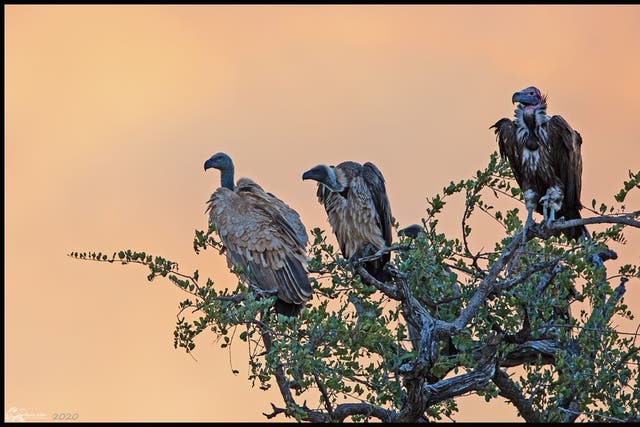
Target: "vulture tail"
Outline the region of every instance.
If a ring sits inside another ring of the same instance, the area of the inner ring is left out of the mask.
[[[576,241],[583,236],[588,238],[590,235],[588,231],[584,225],[572,227],[561,230],[562,232],[568,238]],[[578,209],[566,212],[564,216],[566,220],[577,219],[582,218],[579,212]]]
[[[275,309],[277,313],[289,317],[296,317],[300,312],[303,305],[298,304],[288,303],[278,298],[275,303]]]

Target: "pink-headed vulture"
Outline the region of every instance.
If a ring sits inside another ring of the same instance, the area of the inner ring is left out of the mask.
[[[501,156],[507,159],[523,195],[528,214],[522,239],[526,239],[526,228],[533,222],[532,215],[534,210],[542,214],[547,224],[551,224],[555,219],[563,217],[567,220],[581,218],[580,211],[582,207],[580,200],[582,166],[581,149],[582,139],[580,133],[573,129],[561,115],[547,116],[547,97],[541,94],[538,88],[532,86],[512,94],[512,102],[517,104],[514,121],[504,117],[493,125]],[[585,226],[577,226],[561,230],[567,237],[575,240],[582,236],[589,236]]]

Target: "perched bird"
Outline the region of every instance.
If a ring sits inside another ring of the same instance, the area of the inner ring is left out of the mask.
[[[247,178],[242,178],[234,185],[234,167],[231,159],[226,153],[217,153],[204,163],[204,170],[212,168],[219,169],[221,173],[221,187],[217,188],[208,202],[209,223],[215,227],[225,248],[229,266],[238,265],[242,267],[244,276],[252,284],[265,291],[277,294],[275,308],[277,313],[289,316],[296,316],[307,301],[311,299],[312,291],[307,274],[307,262],[306,247],[308,236],[297,212],[272,194],[264,191],[257,183]]]
[[[547,105],[547,97],[542,95],[538,88],[532,86],[512,94],[512,103],[518,103],[515,113],[515,121],[504,117],[493,125],[501,156],[507,159],[517,182],[523,193],[528,214],[522,239],[526,239],[526,229],[533,222],[532,215],[534,210],[543,215],[545,221],[549,225],[557,218],[563,217],[567,220],[581,218],[579,210],[583,208],[580,201],[582,167],[581,150],[582,139],[580,134],[575,130],[559,115],[548,116],[546,111]],[[561,230],[569,239],[578,239],[581,235],[588,236],[585,226],[577,226]]]
[[[425,233],[425,231],[424,227],[418,224],[413,224],[411,225],[406,227],[398,231],[398,236],[400,237],[404,236],[409,238],[413,240],[417,238],[419,234],[424,233]]]
[[[335,166],[319,165],[305,172],[302,176],[302,180],[311,179],[318,182],[317,196],[320,203],[324,205],[331,226],[339,244],[343,257],[351,259],[373,254],[380,249],[391,244],[392,240],[391,231],[393,220],[385,186],[385,180],[377,167],[368,162],[363,165],[349,160]],[[389,277],[387,272],[382,269],[390,259],[390,253],[385,253],[378,259],[364,263],[365,269],[374,277],[382,281],[387,281]]]

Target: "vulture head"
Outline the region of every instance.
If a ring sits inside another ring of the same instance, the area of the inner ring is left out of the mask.
[[[413,224],[409,226],[398,231],[398,233],[397,233],[399,237],[404,236],[408,237],[411,239],[416,239],[420,233],[425,233],[425,231],[424,227],[423,227],[418,224]]]
[[[231,159],[226,153],[220,152],[215,154],[207,160],[204,164],[204,169],[206,170],[212,168],[218,169],[222,171],[234,166]]]
[[[520,91],[516,92],[512,95],[512,102],[514,103],[518,102],[524,106],[536,106],[542,103],[544,99],[539,89],[533,86],[531,86]]]
[[[319,165],[303,173],[302,178],[303,180],[310,179],[317,181],[325,186],[330,190],[334,192],[341,192],[344,190],[344,186],[339,183],[337,179],[336,174],[333,168],[325,165]]]
[[[230,157],[226,153],[220,152],[215,154],[207,160],[204,164],[204,168],[205,172],[207,169],[214,168],[220,170],[221,174],[221,182],[222,186],[232,190],[234,189],[233,178],[234,170],[233,163]]]

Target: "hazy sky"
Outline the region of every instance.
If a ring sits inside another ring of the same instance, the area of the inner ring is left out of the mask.
[[[172,346],[178,304],[185,296],[165,281],[147,282],[144,267],[79,262],[65,256],[72,251],[94,250],[109,253],[122,249],[144,250],[180,262],[182,271],[213,276],[221,286],[235,286],[223,257],[209,250],[196,256],[192,248],[194,229],[206,229],[205,202],[220,182],[217,171],[203,172],[203,162],[215,152],[225,151],[234,159],[237,176],[249,176],[297,210],[307,228],[327,227],[326,214],[315,198],[315,185],[301,180],[302,172],[319,163],[333,164],[345,160],[376,163],[385,176],[393,213],[402,227],[419,221],[426,208],[425,199],[453,180],[465,179],[483,166],[497,146],[489,126],[502,117],[512,117],[511,93],[533,84],[549,95],[549,114],[560,114],[583,135],[583,204],[594,198],[609,203],[630,170],[639,170],[640,6],[5,6],[5,409],[15,408],[49,421],[55,413],[75,413],[84,421],[263,421],[270,402],[283,403],[277,392],[252,389],[247,378],[247,348],[220,349],[213,335],[203,333],[193,358]],[[459,421],[513,420],[516,410],[505,404],[486,404],[482,398],[462,398]],[[639,262],[640,233],[633,231],[626,247],[617,248],[622,260]],[[637,313],[640,300],[639,283],[631,281],[624,301]],[[451,211],[449,230],[458,233],[460,212]],[[640,208],[638,196],[627,201],[628,210]],[[495,241],[502,236],[497,228],[484,233]],[[620,323],[628,331],[638,323]]]

